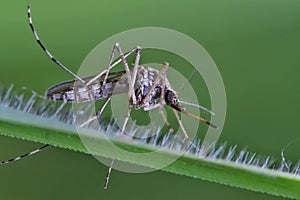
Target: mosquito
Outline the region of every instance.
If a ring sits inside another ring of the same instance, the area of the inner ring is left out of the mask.
[[[112,96],[124,93],[128,93],[128,109],[121,130],[121,134],[124,134],[125,129],[129,119],[132,109],[142,109],[146,111],[158,109],[164,121],[170,132],[174,132],[171,125],[163,111],[165,104],[171,108],[176,118],[180,128],[186,140],[193,144],[182,123],[178,114],[179,112],[196,119],[214,128],[218,128],[207,120],[191,113],[187,112],[185,108],[179,104],[193,106],[206,111],[213,115],[213,112],[199,105],[179,100],[177,93],[172,87],[167,77],[167,71],[169,67],[169,63],[165,62],[160,70],[140,65],[141,48],[137,46],[125,54],[118,42],[114,46],[110,57],[108,67],[103,71],[96,75],[82,78],[78,76],[56,59],[52,55],[45,47],[41,41],[34,27],[32,22],[30,6],[28,5],[27,9],[29,25],[32,31],[36,41],[51,60],[74,78],[74,80],[63,82],[54,86],[47,90],[46,94],[46,98],[50,100],[57,101],[81,103],[84,102],[93,102],[101,99],[105,99],[104,103],[95,115],[80,125],[82,127],[99,118],[110,101]],[[41,151],[50,145],[47,144],[34,151],[16,158],[1,162],[1,164],[6,164],[32,155]],[[107,188],[114,161],[112,159],[105,181],[104,189]],[[135,53],[135,59],[131,70],[126,59],[126,58]],[[110,70],[120,63],[124,66],[124,71],[111,72]],[[115,60],[115,53],[119,53],[119,57]]]

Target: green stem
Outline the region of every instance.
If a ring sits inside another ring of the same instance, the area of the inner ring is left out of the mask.
[[[100,146],[100,149],[92,148],[87,149],[82,143],[74,126],[62,122],[55,119],[45,118],[21,111],[12,108],[0,106],[0,134],[21,139],[48,144],[59,147],[114,159],[156,169],[160,167],[160,161],[168,159],[172,159],[178,157],[178,152],[173,152],[167,149],[159,152],[157,156],[150,159],[148,157],[140,158],[124,154],[119,154],[114,151],[107,145],[108,141],[103,137],[96,137],[91,134],[84,135],[85,139],[90,139],[92,145]],[[237,163],[224,159],[198,158],[189,154],[185,154],[169,165],[160,170],[174,173],[233,186],[280,196],[300,199],[300,176],[289,173],[243,164]],[[118,139],[113,139],[114,144],[122,148],[131,152],[147,152],[156,150],[160,147],[153,147],[147,144],[135,143]]]

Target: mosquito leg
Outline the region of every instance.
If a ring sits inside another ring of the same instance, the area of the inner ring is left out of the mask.
[[[167,118],[164,112],[163,111],[163,103],[164,97],[165,83],[166,77],[166,73],[167,72],[163,73],[161,78],[162,78],[161,82],[162,81],[161,93],[160,97],[159,110],[160,114],[161,112],[162,117],[166,124],[168,128],[170,133],[173,133],[174,131],[169,122],[167,119]]]
[[[111,66],[113,61],[116,49],[116,45],[114,45],[110,58],[108,67],[107,68],[104,73],[105,73],[105,75],[102,85],[102,87],[105,86],[109,73],[110,69]]]
[[[29,4],[28,7],[28,17],[29,25],[37,42],[39,45],[51,60],[55,63],[65,71],[71,75],[77,80],[86,86],[85,81],[81,78],[71,71],[59,61],[55,58],[53,56],[46,48],[41,41],[33,25],[31,15],[31,10]],[[89,95],[91,99],[94,99],[94,96],[88,91]],[[76,94],[75,92],[75,96],[76,98]],[[88,90],[88,88],[86,89]]]
[[[108,172],[106,176],[104,187],[104,189],[107,189],[108,187],[109,180],[113,165],[115,160],[113,159],[110,164],[110,166]]]
[[[166,116],[163,111],[162,106],[159,106],[159,111],[163,119],[166,124],[166,126],[167,126],[170,133],[173,133],[174,131],[174,130],[171,126],[170,122],[168,121]]]
[[[173,112],[175,116],[182,131],[184,136],[186,139],[186,141],[187,139],[190,143],[191,141],[183,125],[181,120],[180,119],[178,114],[176,110],[172,108]]]
[[[132,80],[133,88],[132,95],[134,96],[133,100],[133,104],[136,105],[136,98],[134,90],[134,86],[136,81],[137,73],[139,65],[140,59],[141,48],[137,46],[136,49],[136,56],[135,60],[134,67],[132,75]]]
[[[111,99],[111,97],[108,97],[105,101],[105,102],[100,109],[96,114],[95,116],[89,119],[79,126],[82,127],[88,124],[94,120],[100,117],[101,115],[108,103]],[[110,175],[111,173],[112,168],[114,161],[115,160],[112,160],[109,170],[107,174],[105,182],[104,189],[107,189],[108,184]]]
[[[110,70],[121,62],[122,62],[122,59],[120,58],[116,61],[113,63],[112,64],[113,60],[112,58],[114,57],[115,46],[114,46],[111,56],[110,60],[109,65],[106,70],[104,70],[101,72],[96,76],[87,82],[87,86],[94,82],[105,74],[109,74],[109,70]],[[129,56],[136,51],[136,48],[134,48],[128,52],[124,55],[125,59]],[[104,83],[106,83],[107,79],[107,78],[106,76]]]
[[[99,118],[102,114],[102,113],[107,105],[111,99],[111,97],[110,97],[106,98],[106,99],[104,103],[99,110],[100,111],[97,111],[96,115],[86,121],[79,126],[82,127],[83,127],[88,124],[94,120]]]
[[[123,135],[125,131],[126,126],[128,122],[132,108],[132,104],[130,102],[126,117],[123,124],[121,132],[121,135]]]
[[[124,121],[121,132],[121,136],[123,135],[127,124],[129,119],[132,108],[132,104],[130,102],[129,107],[127,113],[127,115]],[[107,175],[105,181],[104,185],[104,189],[107,189],[110,176],[113,166],[115,159],[112,159],[111,164],[110,162],[110,167],[109,167]]]
[[[108,68],[106,70],[106,74],[103,81],[102,85],[103,87],[106,83],[109,73],[109,69],[110,71],[111,67],[114,57],[116,49],[117,50],[119,51],[120,55],[121,58],[118,60],[122,60],[123,63],[125,67],[126,72],[129,85],[130,86],[130,82],[132,83],[133,87],[136,79],[137,73],[137,69],[139,65],[140,55],[141,48],[140,47],[136,47],[129,52],[131,55],[135,50],[136,52],[136,57],[133,71],[132,78],[131,82],[126,69],[130,70],[126,61],[126,55],[128,54],[127,52],[124,56],[119,44],[117,43],[116,43],[113,48],[113,50],[110,59]],[[136,102],[136,98],[135,95],[134,90],[130,90],[130,87],[129,89],[129,94],[128,92],[129,101],[132,96],[133,103],[135,106]],[[129,74],[130,76],[130,73]]]
[[[131,100],[131,98],[134,103],[134,106],[136,102],[136,98],[134,90],[134,83],[132,82],[132,78],[128,64],[124,56],[124,54],[119,43],[116,43],[115,46],[119,53],[125,68],[127,78],[129,86],[128,97],[129,102]]]
[[[75,78],[77,80],[81,82],[81,83],[85,83],[85,81],[71,71],[65,66],[60,62],[52,56],[52,55],[45,47],[39,38],[39,37],[34,27],[32,22],[30,6],[28,4],[28,11],[27,9],[29,25],[34,35],[35,39],[39,45],[51,60],[55,63],[65,71]]]
[[[132,97],[133,103],[134,104],[136,104],[136,98],[135,93],[133,87],[134,87],[134,83],[136,79],[138,66],[139,66],[140,54],[141,49],[140,47],[136,47],[131,50],[124,55],[123,51],[118,43],[116,43],[113,48],[110,59],[109,64],[106,70],[103,71],[89,81],[87,82],[86,86],[88,86],[101,77],[105,74],[102,84],[104,87],[108,78],[110,69],[111,69],[121,62],[123,62],[126,72],[126,74],[129,86],[128,97],[129,101]],[[132,54],[132,53],[136,52],[135,67],[134,65],[133,74],[133,79],[131,76],[128,64],[126,60],[126,58]],[[116,50],[120,53],[120,57],[117,61],[113,63],[114,58]]]
[[[179,117],[178,113],[176,112],[178,111],[173,108],[172,109],[174,114],[177,120],[181,130],[182,130],[182,132],[185,138],[196,150],[200,152],[201,151],[199,147],[192,142],[185,129],[182,122]]]
[[[171,126],[165,115],[161,109],[159,109],[160,112],[167,126],[170,133],[174,133],[174,130]]]
[[[113,48],[113,49],[110,59],[108,68],[107,68],[105,77],[103,83],[104,86],[106,82],[106,81],[108,77],[109,71],[110,70],[113,63],[113,59],[114,59],[115,52],[117,49],[117,47],[118,43],[116,43]],[[137,59],[139,63],[140,53],[140,47],[136,47],[134,48],[130,51],[124,55],[125,60],[128,54],[128,56],[130,55],[134,52],[136,51],[137,52],[136,57],[136,61]],[[118,61],[120,62],[123,61],[121,57]]]
[[[4,161],[0,162],[0,165],[8,164],[22,159],[28,157],[29,157],[35,154],[40,152],[51,145],[47,144],[45,145],[44,145],[41,147],[35,150],[25,154],[18,157],[14,158]]]

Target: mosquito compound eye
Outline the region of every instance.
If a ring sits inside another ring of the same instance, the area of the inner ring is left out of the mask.
[[[175,94],[173,94],[175,93],[169,90],[166,91],[165,99],[166,103],[171,104],[177,104],[177,98]]]
[[[172,100],[172,95],[170,91],[166,91],[165,95],[165,99],[166,103],[170,103]]]

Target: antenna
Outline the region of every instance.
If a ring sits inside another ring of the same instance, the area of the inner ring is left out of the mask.
[[[178,102],[183,104],[195,107],[207,112],[214,116],[215,116],[215,113],[208,109],[203,106],[201,106],[201,105],[189,102],[180,100],[178,100]]]

